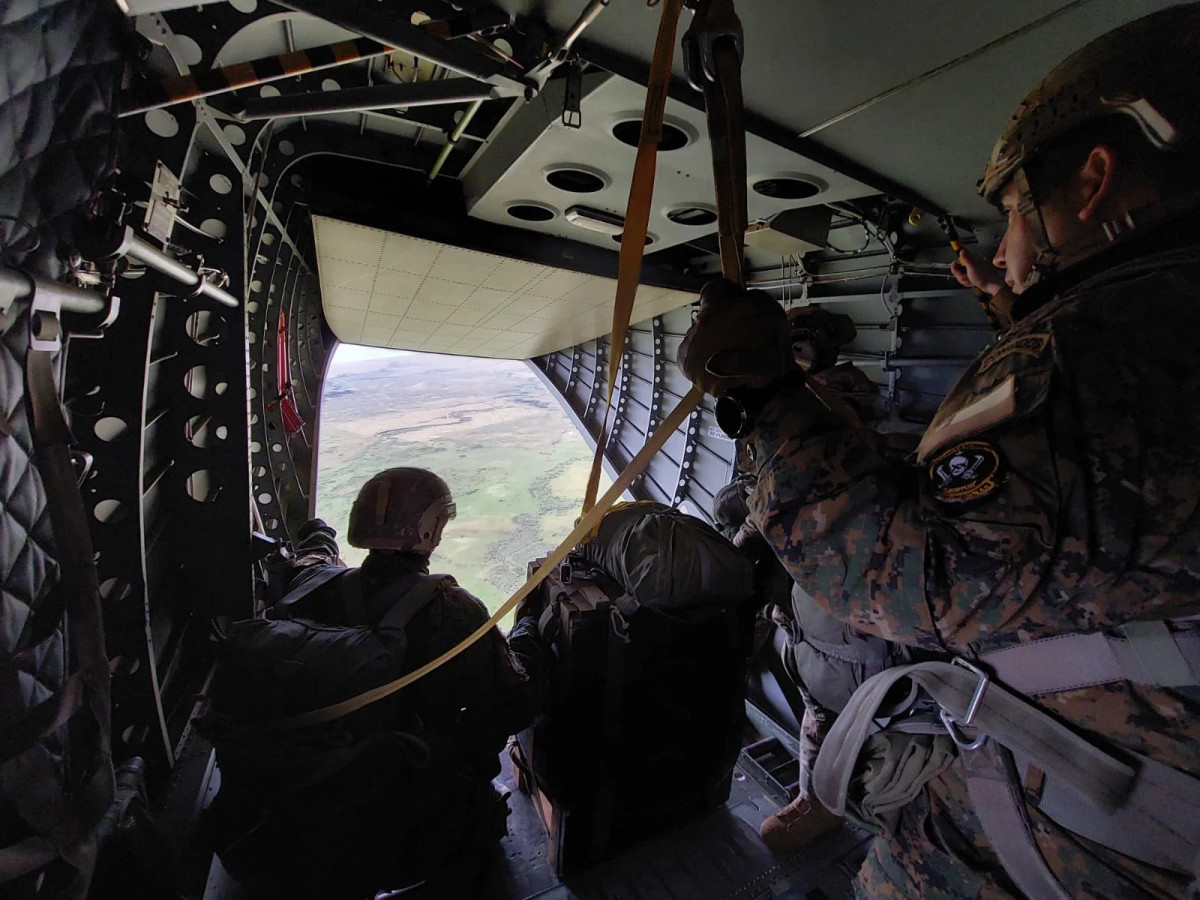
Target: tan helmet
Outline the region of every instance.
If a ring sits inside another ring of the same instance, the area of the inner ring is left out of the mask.
[[[1042,150],[1080,125],[1115,114],[1130,115],[1153,148],[1173,151],[1195,141],[1194,131],[1200,123],[1200,92],[1195,67],[1200,55],[1200,4],[1189,4],[1153,13],[1104,34],[1059,64],[1024,98],[993,149],[978,191],[993,206],[1007,182],[1021,173],[1025,164]]]
[[[348,538],[350,545],[366,549],[390,549],[430,554],[440,541],[445,524],[455,517],[456,509],[448,486],[440,477],[425,469],[405,467],[387,469],[373,477],[361,488],[350,512]]]

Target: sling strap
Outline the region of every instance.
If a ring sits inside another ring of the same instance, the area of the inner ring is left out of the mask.
[[[295,607],[308,596],[314,593],[325,584],[351,570],[347,567],[335,566],[325,566],[290,591],[267,611],[266,618],[271,619],[289,618],[293,615]]]
[[[874,716],[893,686],[907,677],[920,686],[940,707],[942,720],[958,747],[977,815],[1006,869],[1022,889],[1034,898],[1064,896],[1049,887],[1033,862],[1037,847],[1023,817],[1025,798],[1015,774],[1016,762],[1031,763],[1046,774],[1046,787],[1038,804],[1040,811],[1069,830],[1153,866],[1191,875],[1200,845],[1200,780],[1141,755],[1124,751],[1121,760],[1079,735],[967,662],[921,662],[888,670],[864,682],[836,722],[820,752],[813,781],[820,800],[835,813],[843,813],[858,753],[872,730]],[[978,736],[968,742],[960,728],[975,728]]]
[[[403,590],[403,595],[389,604],[388,610],[375,627],[381,630],[392,630],[403,631],[415,615],[423,609],[443,590],[447,589],[456,582],[448,575],[429,575],[417,573],[415,583],[410,580],[404,585],[397,585],[396,592]],[[379,596],[384,596],[390,593],[386,588]]]
[[[298,614],[304,618],[302,602],[323,587],[336,579],[347,622],[351,625],[371,625],[370,618],[363,593],[361,569],[330,565],[321,569],[287,594],[268,611],[267,619],[291,618]],[[415,615],[432,601],[440,589],[455,584],[451,576],[415,572],[392,580],[370,598],[373,608],[387,610],[373,626],[383,630],[404,630]]]

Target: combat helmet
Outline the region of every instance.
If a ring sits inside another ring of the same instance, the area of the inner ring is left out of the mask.
[[[421,468],[399,467],[381,472],[366,482],[360,490],[350,512],[348,538],[350,545],[365,549],[390,549],[430,554],[440,541],[445,524],[455,517],[456,509],[448,485],[434,473]]]
[[[1200,123],[1200,93],[1193,69],[1200,54],[1200,4],[1187,4],[1148,15],[1100,36],[1058,65],[1024,98],[993,149],[978,190],[985,200],[994,204],[1001,189],[1028,160],[1078,126],[1115,114],[1130,115],[1153,148],[1174,151],[1195,140],[1195,130]]]
[[[1034,274],[1054,270],[1059,255],[1046,238],[1039,208],[1029,186],[1025,168],[1032,159],[1078,127],[1119,113],[1131,117],[1150,146],[1163,152],[1178,152],[1195,146],[1200,125],[1200,86],[1193,70],[1200,55],[1200,4],[1193,3],[1156,12],[1117,28],[1097,38],[1056,66],[1022,101],[993,148],[978,189],[981,197],[996,206],[1000,192],[1011,179],[1018,187],[1018,209],[1028,219],[1038,251]]]

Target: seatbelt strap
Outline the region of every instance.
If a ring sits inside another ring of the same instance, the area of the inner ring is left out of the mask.
[[[1141,622],[1125,625],[1121,637],[1100,632],[1062,635],[1036,640],[984,654],[981,659],[1007,687],[1031,696],[1124,681],[1164,687],[1200,686],[1200,630],[1171,632],[1166,622]]]
[[[585,516],[595,504],[604,455],[609,436],[608,422],[613,394],[641,273],[641,267],[652,204],[658,147],[661,139],[663,119],[672,70],[675,37],[683,0],[662,0],[663,9],[649,74],[641,129],[622,235],[612,329],[609,347],[608,376],[604,411],[581,513]]]

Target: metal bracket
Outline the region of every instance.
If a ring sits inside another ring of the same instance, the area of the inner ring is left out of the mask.
[[[960,720],[943,707],[939,714],[942,722],[954,743],[963,751],[977,751],[988,739],[986,732],[981,732],[974,741],[968,741],[959,731],[958,726],[972,726],[990,682],[989,676],[981,669],[961,658],[956,657],[951,664],[962,666],[977,676],[978,680],[964,717]]]
[[[180,202],[180,180],[159,160],[156,164],[155,172],[142,230],[163,242],[169,241],[174,225]]]
[[[525,98],[528,102],[540,93],[553,73],[571,58],[571,47],[584,31],[609,4],[612,0],[591,0],[580,16],[567,32],[541,62],[531,68],[525,75]]]
[[[568,128],[579,129],[582,124],[581,106],[583,67],[577,59],[573,59],[568,68],[565,86],[564,106],[561,120],[563,125]]]
[[[29,321],[30,347],[35,350],[57,352],[62,347],[61,300],[51,291],[35,291],[31,303]]]

